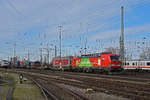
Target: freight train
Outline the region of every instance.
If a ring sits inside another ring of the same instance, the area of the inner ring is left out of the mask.
[[[33,62],[25,60],[26,61],[11,61],[3,60],[1,61],[0,62],[0,67],[14,68],[36,68],[41,67],[41,65],[39,61],[35,61]]]
[[[52,69],[65,70],[71,71],[88,72],[92,72],[96,71],[103,72],[108,72],[112,71],[110,72],[117,71],[122,71],[121,65],[121,61],[119,59],[119,55],[117,54],[108,53],[104,52],[105,53],[99,53],[83,55],[75,57],[71,56],[65,57],[57,57],[52,60],[52,67],[53,65]]]

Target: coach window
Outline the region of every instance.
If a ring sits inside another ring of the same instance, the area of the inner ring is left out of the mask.
[[[133,67],[135,64],[136,63],[132,63]]]
[[[124,61],[122,64],[125,65]]]
[[[147,62],[147,65],[150,65],[150,62]]]
[[[136,65],[137,67],[137,63],[136,61]]]
[[[129,63],[126,64],[129,65]]]
[[[145,65],[144,61],[142,65],[145,66]]]
[[[126,65],[126,62],[123,64]]]

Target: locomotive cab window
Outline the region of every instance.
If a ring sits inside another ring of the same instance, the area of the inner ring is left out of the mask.
[[[119,61],[119,56],[110,56],[111,60],[114,61]]]

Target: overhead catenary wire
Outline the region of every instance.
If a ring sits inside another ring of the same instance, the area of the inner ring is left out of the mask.
[[[11,0],[6,0],[11,7],[12,8],[14,9],[17,14],[25,17],[23,13],[16,8],[12,2],[14,0],[9,1]]]

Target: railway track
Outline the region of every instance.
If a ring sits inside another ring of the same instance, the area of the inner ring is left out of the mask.
[[[37,81],[33,79],[32,80],[41,90],[46,100],[60,100],[50,92],[43,86],[39,83],[37,82],[39,81]],[[31,78],[30,77],[30,79],[31,79]]]
[[[144,100],[148,100],[149,98],[150,92],[140,90],[131,88],[128,89],[127,87],[126,89],[121,87],[121,86],[116,87],[117,85],[112,83],[110,83],[114,85],[112,86],[106,82],[103,82],[103,84],[95,85],[93,87],[92,82],[91,84],[88,80],[88,82],[84,82],[83,84],[83,82],[71,81],[67,79],[68,80],[58,78],[54,79],[50,78],[50,80],[57,83],[61,83],[70,85],[82,88],[89,88],[89,87],[98,92],[103,92],[109,94],[114,94],[119,96],[123,96],[129,98],[135,99],[137,100],[137,98],[140,99]]]
[[[128,82],[120,81],[115,81],[108,78],[96,78],[95,80],[95,77],[83,76],[83,74],[80,78],[80,75],[72,75],[74,74],[67,75],[67,73],[52,73],[54,74],[50,73],[49,74],[45,72],[44,73],[42,72],[24,72],[25,74],[29,74],[33,76],[40,77],[42,77],[42,80],[47,80],[52,81],[56,83],[59,83],[69,85],[86,89],[87,88],[91,88],[95,91],[97,92],[101,92],[109,94],[113,94],[119,96],[121,96],[132,99],[133,100],[149,100],[150,92],[150,85],[148,84],[140,84]],[[19,71],[22,72],[24,71]]]
[[[41,74],[38,76],[42,76],[46,78],[45,80],[47,80],[47,78],[52,81],[57,83],[61,83],[70,85],[83,88],[87,88],[90,87],[94,89],[95,91],[102,92],[109,94],[114,94],[119,96],[123,96],[129,98],[136,99],[136,100],[138,99],[147,100],[149,99],[150,91],[149,92],[150,88],[149,86],[147,87],[139,87],[139,83],[138,85],[136,84],[132,84],[132,85],[124,83],[120,83],[112,81],[104,80],[99,80],[87,79],[71,77],[72,79],[77,80],[79,81],[73,81],[69,80],[68,81],[69,77],[65,78],[59,77],[57,77]],[[35,73],[32,73],[32,75],[35,75]],[[95,85],[92,84],[94,83]],[[83,80],[85,81],[82,81]],[[135,86],[136,85],[138,86]]]
[[[61,86],[57,84],[52,82],[46,78],[45,80],[43,77],[29,76],[27,77],[31,77],[29,78],[33,77],[32,79],[41,89],[46,99],[47,100],[89,100],[89,99],[85,97],[80,94],[66,88],[62,87]],[[61,98],[60,93],[59,95],[57,94],[59,90],[60,92],[61,90],[61,94],[65,93],[65,97],[68,97],[66,98]],[[49,91],[53,88],[50,86],[56,87],[55,90],[58,90],[56,93]]]
[[[121,75],[110,75],[98,74],[84,73],[70,72],[62,72],[58,71],[60,72],[55,71],[57,72],[52,72],[48,70],[49,71],[45,70],[41,71],[37,70],[29,70],[30,72],[34,72],[38,73],[36,72],[43,74],[53,75],[62,76],[62,75],[65,76],[76,76],[86,78],[86,77],[89,78],[101,79],[105,79],[122,82],[130,83],[145,84],[150,84],[150,73],[147,73],[145,77],[140,77],[137,75],[123,75],[125,74]]]

